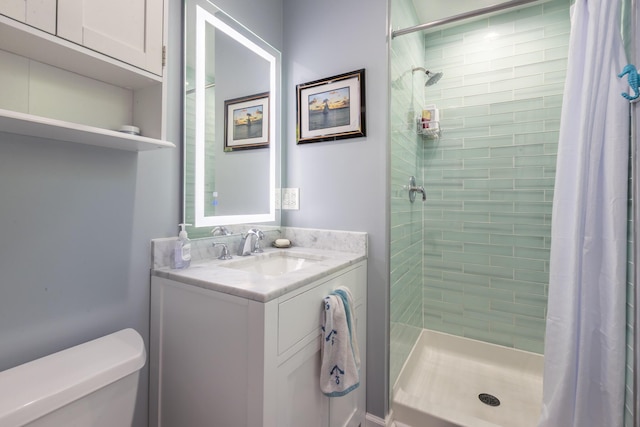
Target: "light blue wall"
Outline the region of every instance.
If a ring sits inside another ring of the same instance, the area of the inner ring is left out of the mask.
[[[283,186],[300,188],[300,211],[283,211],[283,223],[289,226],[364,231],[369,233],[368,286],[367,411],[382,418],[386,412],[389,269],[388,160],[388,125],[387,16],[387,0],[331,0],[320,2],[312,0],[284,0],[284,39],[285,125],[284,138],[286,163]],[[296,100],[295,85],[354,70],[366,68],[366,101],[367,137],[361,138],[297,145],[295,135]]]
[[[182,1],[170,0],[168,14],[170,22],[168,62],[169,90],[167,118],[168,139],[179,147],[174,150],[159,150],[139,154],[0,133],[0,242],[0,371],[125,327],[132,327],[139,331],[148,344],[150,239],[176,235],[181,209],[181,37]],[[277,47],[282,45],[282,1],[223,0],[218,3],[244,22]],[[145,366],[140,384],[141,388],[134,426],[147,426],[148,372]]]

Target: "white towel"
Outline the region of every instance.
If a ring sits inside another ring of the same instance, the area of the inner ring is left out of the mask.
[[[359,348],[357,344],[356,329],[353,313],[354,306],[350,291],[345,287],[340,287],[324,298],[324,322],[322,328],[322,336],[320,386],[322,392],[329,397],[336,397],[345,395],[359,386],[360,366]]]

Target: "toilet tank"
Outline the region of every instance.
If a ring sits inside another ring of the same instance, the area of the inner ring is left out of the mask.
[[[131,426],[135,407],[139,370],[145,365],[146,355],[144,343],[140,335],[134,329],[125,329],[114,333],[15,367],[0,373],[0,427],[28,426],[32,427]]]

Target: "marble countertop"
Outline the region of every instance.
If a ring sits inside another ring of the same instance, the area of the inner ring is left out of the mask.
[[[265,248],[263,254],[253,254],[245,257],[236,256],[231,260],[220,260],[216,259],[193,262],[189,268],[181,270],[171,269],[166,266],[152,269],[152,275],[169,279],[191,285],[261,302],[267,302],[358,262],[366,259],[366,251],[352,252],[302,247],[293,247],[288,249]],[[252,262],[250,257],[263,258],[275,256],[284,256],[307,259],[311,261],[308,266],[279,275],[270,276],[231,267],[240,263]]]

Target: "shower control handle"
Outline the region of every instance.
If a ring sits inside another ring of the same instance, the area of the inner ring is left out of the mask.
[[[426,194],[425,190],[423,186],[416,186],[416,180],[415,176],[411,176],[409,179],[409,185],[408,189],[409,193],[409,199],[412,204],[415,200],[415,196],[417,192],[422,194],[422,200],[426,202]]]

